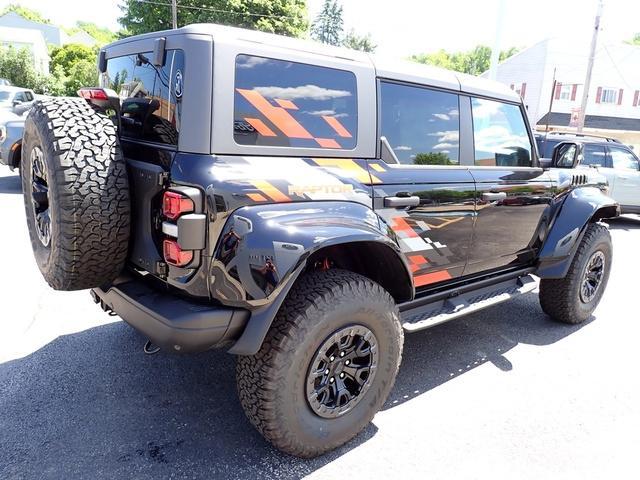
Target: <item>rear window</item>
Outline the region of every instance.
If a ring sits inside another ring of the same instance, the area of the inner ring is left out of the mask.
[[[357,138],[357,92],[355,75],[351,72],[324,67],[249,55],[238,55],[236,59],[235,73],[234,120],[234,139],[237,144],[266,146],[337,149],[355,149]]]
[[[109,59],[107,63],[107,71],[101,76],[101,86],[115,91],[122,101],[121,122],[122,136],[132,139],[177,146],[180,127],[180,116],[184,69],[184,55],[182,50],[169,50],[166,54],[165,66],[159,67],[152,64],[153,52],[147,52]]]

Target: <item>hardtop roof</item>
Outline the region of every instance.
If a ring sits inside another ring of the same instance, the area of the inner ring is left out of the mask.
[[[264,45],[304,52],[315,55],[326,56],[368,65],[375,69],[377,76],[388,79],[447,89],[520,103],[521,99],[518,94],[505,85],[495,81],[405,60],[388,58],[346,48],[327,45],[321,43],[257,31],[213,24],[193,24],[178,29],[154,32],[127,38],[105,46],[102,50],[107,50],[117,45],[121,45],[141,39],[155,38],[172,35],[198,34],[211,36],[219,49],[226,44],[259,43]]]

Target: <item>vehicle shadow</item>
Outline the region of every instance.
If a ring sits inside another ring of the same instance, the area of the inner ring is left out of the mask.
[[[190,356],[180,356],[162,353],[148,357],[142,353],[143,338],[123,323],[118,322],[58,338],[26,357],[0,364],[0,478],[41,478],[44,472],[51,478],[163,478],[172,477],[217,478],[302,478],[376,435],[375,419],[357,438],[341,448],[318,459],[302,460],[279,453],[261,438],[245,417],[237,399],[234,374],[235,359],[220,350]],[[535,295],[527,295],[485,311],[405,337],[405,353],[396,384],[384,409],[391,408],[428,391],[487,361],[504,371],[516,368],[503,355],[520,342],[542,346],[557,342],[581,327],[554,324],[541,312]]]
[[[0,176],[0,194],[22,194],[21,177],[18,174],[14,175]]]

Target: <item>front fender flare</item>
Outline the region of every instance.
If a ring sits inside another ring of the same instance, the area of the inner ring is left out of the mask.
[[[601,192],[598,188],[590,187],[572,189],[564,197],[551,226],[539,254],[539,264],[535,274],[541,278],[564,278],[567,273],[579,244],[589,223],[604,218],[611,218],[620,215],[620,207],[615,201]]]

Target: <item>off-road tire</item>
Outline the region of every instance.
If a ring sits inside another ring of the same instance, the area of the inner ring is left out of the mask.
[[[36,261],[45,280],[56,290],[77,290],[101,286],[113,281],[123,269],[127,255],[130,226],[130,210],[128,178],[115,127],[109,119],[98,113],[83,99],[59,98],[35,103],[26,120],[22,151],[22,183],[28,227]],[[31,155],[34,148],[40,148],[48,176],[48,200],[50,221],[50,242],[46,245],[37,237],[31,183],[33,177]]]
[[[389,293],[376,283],[365,277],[345,270],[328,270],[305,274],[292,289],[276,317],[259,352],[252,356],[239,356],[237,363],[237,385],[240,401],[248,418],[261,434],[277,448],[292,455],[310,458],[332,450],[354,437],[368,424],[384,403],[394,383],[401,360],[403,344],[403,331],[400,324],[398,309]],[[337,330],[352,324],[364,325],[376,335],[379,348],[378,366],[370,387],[363,395],[362,400],[350,410],[336,418],[322,418],[311,409],[304,391],[310,363],[321,344]]]
[[[601,223],[593,223],[588,225],[584,235],[574,257],[566,277],[561,279],[541,279],[539,298],[541,306],[544,312],[556,321],[569,324],[579,324],[588,319],[599,303],[606,288],[611,268],[612,256],[612,245],[610,233],[607,227]],[[584,303],[580,297],[580,289],[582,284],[587,263],[596,251],[600,251],[604,254],[605,262],[604,275],[593,299]]]

